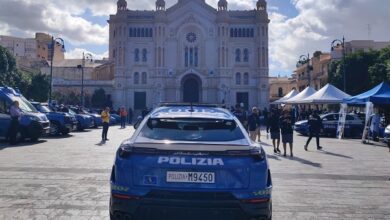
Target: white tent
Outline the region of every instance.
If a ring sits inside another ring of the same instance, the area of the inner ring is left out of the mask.
[[[309,86],[310,87],[305,88],[305,89],[295,96],[291,98],[284,101],[284,103],[291,104],[297,104],[301,103],[302,100],[310,96],[315,93],[316,93],[316,90]]]
[[[315,104],[333,104],[342,103],[344,98],[349,98],[350,96],[337,88],[331,84],[327,84],[322,88],[318,91],[312,95],[302,100],[300,103]]]
[[[283,97],[271,103],[272,104],[283,104],[285,100],[289,99],[297,95],[299,93],[294,89],[292,90],[287,94]]]

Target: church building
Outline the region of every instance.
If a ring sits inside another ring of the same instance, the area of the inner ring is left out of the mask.
[[[109,17],[109,59],[114,62],[115,68],[112,97],[115,109],[120,106],[130,107],[136,110],[154,107],[160,102],[191,102],[224,104],[229,107],[242,102],[247,109],[255,105],[262,108],[269,105],[269,85],[268,78],[269,74],[268,57],[268,23],[267,4],[265,0],[258,0],[254,10],[228,10],[228,0],[219,0],[217,8],[212,7],[203,0],[181,0],[167,9],[164,0],[156,0],[155,5],[155,10],[137,10],[128,6],[126,0],[117,0],[117,13]]]

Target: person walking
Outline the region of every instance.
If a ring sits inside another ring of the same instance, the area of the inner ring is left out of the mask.
[[[121,124],[121,128],[125,128],[126,126],[126,122],[127,112],[125,108],[123,107],[122,106],[120,110]]]
[[[9,142],[12,146],[13,145],[17,144],[17,135],[19,128],[19,120],[21,116],[22,113],[19,107],[19,102],[15,100],[10,108],[10,111],[11,121],[9,129]]]
[[[101,116],[103,124],[102,135],[102,143],[104,143],[108,140],[107,135],[109,127],[110,117],[110,108],[108,107],[106,107],[105,110],[102,111]]]
[[[280,132],[279,115],[277,111],[271,111],[267,123],[267,133],[270,133],[274,150],[274,153],[279,153],[281,152],[279,148],[280,142]]]
[[[293,157],[293,126],[291,116],[288,110],[284,109],[286,110],[283,110],[283,114],[280,118],[280,124],[282,139],[283,146],[284,152],[283,156],[286,156],[286,146],[288,142],[290,149],[290,156]]]
[[[309,117],[308,121],[309,131],[309,137],[304,147],[304,148],[307,152],[308,148],[308,146],[310,142],[313,137],[316,137],[317,150],[321,150],[322,148],[320,145],[319,135],[323,127],[322,120],[319,116],[317,111],[313,111]]]
[[[129,125],[130,124],[132,124],[133,118],[133,111],[131,107],[129,107],[128,112]]]
[[[248,129],[249,135],[252,141],[256,141],[257,133],[258,135],[258,130],[260,127],[260,123],[259,112],[256,106],[252,108],[252,112],[251,114],[248,118]]]

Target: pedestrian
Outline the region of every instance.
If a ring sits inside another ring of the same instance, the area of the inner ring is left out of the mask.
[[[141,114],[142,118],[146,118],[145,117],[149,112],[148,108],[145,107],[142,111]]]
[[[307,152],[308,148],[308,146],[312,138],[312,137],[316,137],[317,150],[321,150],[322,148],[320,145],[320,143],[319,136],[323,126],[322,121],[322,120],[319,116],[317,111],[313,111],[309,117],[308,121],[309,131],[309,137],[304,148]]]
[[[123,107],[122,106],[120,110],[121,124],[121,128],[125,128],[126,126],[126,118],[128,113],[127,112],[125,108]]]
[[[133,118],[133,111],[131,107],[129,107],[128,112],[129,124],[132,124]]]
[[[241,108],[240,104],[236,104],[235,109],[233,113],[238,119],[245,128],[246,126],[246,115],[242,108]]]
[[[380,116],[377,110],[375,113],[376,114],[371,115],[370,126],[370,135],[373,141],[378,141],[378,137],[380,124]]]
[[[248,118],[248,130],[250,137],[252,141],[256,141],[257,136],[258,132],[259,127],[260,129],[260,124],[259,111],[256,106],[252,108],[252,112],[251,114]]]
[[[277,111],[271,111],[267,122],[267,133],[270,133],[274,150],[274,153],[280,153],[279,144],[280,146],[280,132],[279,115]]]
[[[110,108],[108,107],[106,107],[105,110],[102,111],[101,116],[103,124],[102,135],[102,143],[104,143],[110,139],[107,138],[108,128],[109,130],[110,114]]]
[[[283,112],[282,116],[280,118],[280,124],[282,139],[283,146],[284,152],[283,156],[286,156],[286,147],[287,143],[289,143],[290,149],[290,156],[293,157],[293,126],[292,122],[291,115],[287,109],[286,108]]]
[[[9,129],[9,142],[12,146],[13,145],[17,144],[17,135],[19,128],[19,120],[22,114],[22,113],[19,107],[19,102],[15,100],[10,108],[10,111],[11,121]]]

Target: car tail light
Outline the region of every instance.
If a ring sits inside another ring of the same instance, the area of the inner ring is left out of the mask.
[[[130,156],[133,152],[133,147],[128,145],[123,145],[119,147],[118,152],[119,157],[124,158],[126,158]]]
[[[141,197],[128,195],[118,194],[114,194],[113,192],[112,196],[115,198],[121,199],[134,200],[139,200],[140,198]]]
[[[250,155],[257,161],[259,161],[264,160],[266,156],[265,157],[265,153],[263,149],[261,148],[255,148],[257,149],[253,149],[250,151]]]
[[[240,200],[244,203],[249,203],[253,204],[266,203],[270,201],[270,199],[268,198],[252,198],[254,199],[250,199]]]

